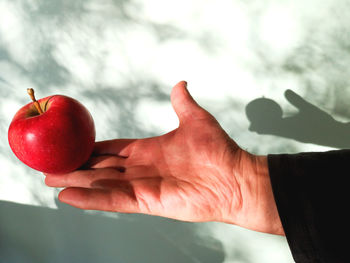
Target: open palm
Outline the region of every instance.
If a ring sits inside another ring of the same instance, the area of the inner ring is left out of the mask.
[[[185,82],[181,82],[174,87],[171,97],[171,101],[180,121],[179,127],[171,132],[161,136],[143,139],[120,139],[100,142],[96,143],[94,154],[89,161],[86,169],[62,175],[46,175],[46,185],[57,187],[67,187],[59,195],[59,200],[80,208],[122,212],[141,213],[164,216],[189,221],[197,221],[220,220],[228,216],[231,210],[239,208],[241,201],[240,187],[233,172],[234,160],[240,158],[241,150],[223,130],[213,116],[203,109],[195,102],[187,91]]]
[[[93,155],[83,169],[66,174],[55,175],[47,173],[45,181],[48,186],[66,188],[59,193],[59,200],[79,208],[130,213],[142,213],[195,222],[206,221],[218,221],[236,224],[251,229],[264,232],[281,234],[283,232],[273,197],[267,167],[266,156],[255,156],[241,149],[227,134],[220,126],[214,117],[196,103],[188,92],[185,82],[180,82],[173,88],[171,96],[172,105],[179,118],[179,127],[171,132],[157,137],[141,139],[119,139],[100,142],[96,143]]]

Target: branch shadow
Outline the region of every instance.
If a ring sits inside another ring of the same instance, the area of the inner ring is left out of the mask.
[[[142,9],[135,0],[112,0],[111,8],[92,8],[91,5],[99,1],[52,1],[38,0],[35,8],[26,1],[17,1],[13,2],[19,11],[18,15],[24,15],[21,24],[24,30],[15,40],[7,44],[0,42],[0,60],[10,68],[11,74],[2,73],[0,77],[0,94],[16,96],[13,92],[17,87],[10,79],[19,77],[36,88],[39,94],[55,92],[68,87],[77,89],[80,98],[96,102],[96,107],[105,103],[106,107],[95,112],[106,115],[106,123],[115,130],[104,133],[109,137],[147,137],[158,135],[158,130],[144,127],[135,114],[135,108],[145,99],[160,102],[168,102],[169,94],[162,89],[162,84],[128,65],[126,57],[123,67],[128,69],[128,74],[123,75],[124,70],[115,69],[117,75],[121,75],[121,86],[108,86],[95,81],[89,86],[83,86],[70,70],[70,61],[58,59],[60,54],[56,48],[61,35],[67,34],[67,38],[77,45],[76,50],[84,53],[79,55],[88,57],[89,50],[79,49],[87,36],[101,41],[102,46],[108,41],[101,37],[106,23],[111,23],[116,32],[121,29],[127,31],[137,24],[146,32],[150,31],[159,43],[174,40],[189,40],[209,53],[215,53],[220,47],[216,32],[204,31],[194,35],[171,23],[160,23],[148,18],[133,14],[129,9]],[[0,262],[149,262],[208,262],[212,263],[223,262],[225,257],[221,243],[211,237],[198,237],[194,230],[194,224],[175,222],[154,217],[127,215],[115,220],[101,215],[90,215],[61,204],[58,210],[0,201]],[[13,54],[10,47],[21,42],[28,44],[28,53],[35,49],[34,60],[27,64]],[[238,244],[235,251],[237,261],[246,263],[250,262],[246,248]],[[109,66],[104,62],[109,54],[100,54],[91,57],[91,62],[100,61],[94,74],[98,75],[100,69]],[[0,155],[7,159],[11,153],[6,143],[6,148],[0,148]],[[1,132],[5,134],[7,124],[0,115]],[[40,201],[40,194],[32,183],[32,192],[34,197]],[[85,34],[86,27],[94,29]],[[26,99],[16,98],[24,104]],[[121,47],[129,43],[121,41]],[[82,31],[82,34],[69,34]],[[30,48],[32,44],[38,48]]]
[[[336,120],[329,114],[306,100],[291,90],[285,90],[285,97],[290,103],[298,109],[298,113],[287,117],[283,117],[283,111],[280,105],[272,99],[264,98],[258,98],[248,103],[245,109],[247,117],[251,124],[249,130],[258,134],[273,135],[293,139],[300,142],[309,143],[341,149],[346,148],[350,148],[350,122],[344,123]]]
[[[105,116],[108,116],[108,121],[109,127],[113,127],[113,131],[108,132],[108,137],[113,138],[117,137],[121,138],[126,137],[134,137],[138,138],[149,137],[159,135],[156,130],[148,129],[138,121],[139,119],[135,111],[140,103],[145,100],[150,100],[159,102],[170,103],[168,93],[162,90],[162,85],[155,80],[144,77],[145,80],[139,79],[132,81],[126,79],[126,84],[119,86],[98,86],[96,90],[88,90],[81,92],[81,96],[88,100],[92,101],[96,104],[104,105],[100,110],[100,111],[105,113]]]
[[[3,201],[0,201],[0,256],[0,262],[49,262],[53,263],[70,262],[83,263],[108,262],[122,262],[126,263],[145,262],[155,263],[160,262],[218,263],[224,261],[225,255],[221,242],[211,237],[197,236],[195,229],[195,224],[179,222],[172,220],[141,215],[121,215],[116,218],[107,217],[100,214],[88,214],[64,204],[58,203],[58,210]]]

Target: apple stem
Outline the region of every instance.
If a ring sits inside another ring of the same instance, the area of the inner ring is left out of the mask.
[[[27,91],[32,100],[34,104],[34,105],[38,111],[40,115],[41,114],[43,113],[43,112],[41,108],[39,103],[38,102],[35,98],[34,91],[34,89],[30,88],[28,88]]]

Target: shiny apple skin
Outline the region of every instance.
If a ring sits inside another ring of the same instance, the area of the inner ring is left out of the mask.
[[[70,172],[82,166],[88,159],[92,153],[95,141],[95,128],[93,119],[90,113],[81,103],[74,99],[63,95],[55,95],[38,100],[39,103],[47,102],[47,109],[43,114],[29,117],[28,112],[34,107],[32,103],[25,105],[16,113],[10,125],[8,132],[8,138],[10,146],[15,155],[24,163],[34,169],[46,173],[60,174]]]

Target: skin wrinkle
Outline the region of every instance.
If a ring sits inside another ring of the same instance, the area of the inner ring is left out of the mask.
[[[159,146],[159,148],[164,160],[166,160],[163,147],[161,143],[159,142],[161,141],[157,141]],[[159,197],[161,206],[164,211],[164,206],[162,200],[163,200],[162,187],[160,190]],[[170,168],[168,163],[169,162],[165,161],[166,171],[169,172],[165,174],[169,174],[172,175],[171,171],[170,173]]]
[[[258,162],[257,158],[254,158],[254,164],[253,168],[255,169],[254,173],[258,175],[255,180],[256,184],[255,191],[256,195],[255,196],[255,202],[256,202],[254,206],[257,207],[258,210],[262,211],[263,215],[266,216],[266,215],[264,212],[265,208],[264,210],[265,201],[264,203],[265,200],[261,200],[262,188],[264,185],[262,181],[263,178],[261,177],[260,172],[255,168],[258,167]]]
[[[148,177],[144,179],[139,180],[139,179],[134,180],[133,183],[135,191],[136,199],[139,203],[143,205],[150,213],[154,213],[150,207],[155,206],[153,207],[157,207],[157,203],[162,203],[161,197],[160,197],[162,185],[164,185],[165,181],[164,177],[159,176],[155,176],[157,177]],[[150,193],[145,188],[144,184],[147,180],[148,181],[152,182],[153,189],[157,189],[157,190]],[[141,185],[136,186],[136,182],[140,183]],[[159,210],[158,207],[157,210]],[[148,199],[149,201],[146,200]]]
[[[150,213],[151,211],[149,207],[147,202],[145,200],[143,196],[142,191],[140,191],[140,186],[136,187],[136,180],[140,180],[141,179],[136,179],[131,182],[132,187],[133,185],[135,199],[138,207],[141,212],[148,213],[146,212]]]
[[[166,183],[165,179],[163,177],[159,176],[159,186],[158,190],[159,189],[157,198],[158,200],[159,205],[160,203],[161,210],[164,210],[165,208],[163,204],[162,197],[162,190],[164,187],[164,186]],[[157,170],[157,174],[161,174],[158,172]]]
[[[233,204],[235,203],[234,200],[235,200],[237,196],[238,195],[234,193],[236,192],[234,189],[237,184],[236,179],[234,175],[228,176],[229,172],[223,171],[217,167],[215,167],[215,169],[218,175],[219,176],[216,177],[221,179],[216,185],[215,183],[216,188],[222,193],[224,203],[226,203],[229,205],[224,205],[224,207],[228,207],[230,212],[230,208],[234,206]],[[225,150],[221,157],[222,159],[219,163],[224,163],[226,153],[224,153],[228,150]],[[221,218],[225,217],[223,213],[221,213]]]
[[[211,165],[212,170],[214,168],[217,173],[216,175],[211,174],[210,179],[206,184],[199,182],[197,184],[204,188],[210,193],[213,198],[219,201],[223,201],[230,200],[226,197],[229,195],[225,194],[226,191],[222,191],[227,188],[226,187],[225,183],[220,181],[221,180],[215,180],[218,178],[224,178],[220,172],[218,168],[217,170],[216,167]],[[222,212],[220,212],[220,216],[222,219]],[[211,189],[215,189],[215,191],[213,190]]]
[[[89,197],[91,196],[91,192],[87,192],[88,197],[86,198],[88,201],[86,205],[86,207],[94,207],[91,205],[92,199]]]
[[[201,183],[201,180],[195,180],[197,181],[191,180],[187,180],[184,178],[176,178],[174,175],[174,179],[178,181],[179,181],[178,185],[181,185],[180,182],[185,185],[188,185],[197,192],[198,196],[202,196],[203,194],[203,189],[202,191],[197,188],[202,187],[204,188],[209,192],[210,192],[213,197],[218,200],[218,196],[207,186]],[[183,190],[184,192],[188,192],[188,190]],[[204,203],[206,203],[205,201]]]
[[[233,192],[238,193],[238,195],[236,195],[236,207],[234,207],[232,203],[234,203],[233,198],[231,200],[231,204],[230,204],[228,216],[231,217],[235,218],[232,216],[238,213],[243,210],[244,205],[244,201],[242,193],[242,184],[239,179],[240,178],[241,178],[242,171],[242,167],[240,167],[237,170],[236,163],[240,164],[242,161],[242,153],[238,150],[239,148],[235,149],[237,150],[233,150],[233,155],[238,159],[233,163],[232,164],[232,176],[234,179],[236,185],[235,189],[237,189]],[[236,171],[238,170],[239,172]]]
[[[114,211],[117,210],[120,206],[121,199],[120,196],[120,190],[114,189],[115,190],[110,190],[109,193],[109,202],[111,203],[111,207],[115,208],[110,211]],[[127,211],[123,211],[124,213]],[[135,195],[134,192],[133,195]],[[133,200],[132,198],[131,200]]]
[[[205,185],[201,184],[201,186],[207,190],[207,192],[209,192],[214,198],[215,199],[220,200],[221,198],[209,187]],[[220,214],[218,218],[222,218],[222,217],[221,213],[218,213],[218,210],[213,208],[210,206],[207,207],[210,208],[210,214]],[[216,186],[215,188],[217,188]],[[220,192],[219,190],[218,192]]]
[[[114,193],[117,191],[110,190],[109,193],[108,198],[108,202],[106,202],[110,204],[109,206],[113,208],[111,209],[117,209],[118,207],[118,203],[120,202],[116,200],[119,200],[118,196]]]
[[[188,182],[184,181],[175,181],[175,182],[179,189],[176,191],[183,197],[182,200],[186,200],[187,196],[186,192],[187,192],[182,185],[186,184],[190,184]],[[195,192],[196,190],[198,194],[198,190],[194,188]],[[187,203],[186,201],[186,205],[187,207]]]
[[[143,212],[152,214],[152,212],[148,204],[145,200],[141,195],[140,192],[135,191],[136,199],[138,206],[140,211]]]
[[[221,189],[225,189],[223,188],[221,183],[216,185],[220,185],[218,186],[212,187],[216,189],[217,189],[217,193],[212,190],[209,186],[202,183],[201,184],[201,180],[199,180],[194,183],[194,180],[189,181],[182,179],[181,178],[181,182],[188,184],[199,193],[201,193],[203,196],[203,191],[198,190],[198,188],[202,187],[205,188],[206,191],[209,192],[212,197],[217,200],[221,200],[221,198],[216,194],[221,192]],[[210,164],[211,165],[206,165],[212,169],[216,167],[214,166]],[[215,210],[215,209],[210,209],[212,214],[212,211]],[[213,182],[212,180],[211,183]],[[207,199],[209,198],[204,198]],[[206,203],[208,202],[203,202]],[[199,196],[201,196],[200,194]],[[206,194],[205,196],[207,196]],[[206,199],[205,201],[207,201]],[[210,198],[209,199],[210,201]]]
[[[224,207],[235,207],[234,209],[236,212],[237,206],[237,197],[236,197],[237,195],[233,189],[233,188],[229,182],[226,186],[221,183],[219,187],[221,188],[219,189],[227,189],[227,191],[223,191],[223,199],[225,204]],[[224,213],[222,213],[221,218],[225,218]]]
[[[199,197],[201,197],[203,195],[203,191],[200,190],[199,186],[200,186],[204,187],[201,185],[196,185],[198,184],[193,185],[192,183],[185,181],[181,181],[184,183],[190,185],[192,189],[196,191]],[[196,210],[201,211],[205,211],[209,208],[208,206],[204,207],[202,206],[204,205],[200,204],[194,203],[196,204],[192,204],[196,207]],[[184,190],[183,188],[183,192],[188,192],[188,190]],[[210,209],[210,214],[212,214],[212,209]],[[204,203],[206,203],[205,201]]]
[[[185,188],[180,185],[188,185],[191,187],[189,188],[193,190],[198,194],[193,196],[195,196],[202,197],[201,200],[203,201],[203,189],[199,188],[201,187],[206,188],[204,189],[208,190],[208,187],[198,183],[193,184],[192,182],[184,180],[181,180],[181,181],[177,183],[182,189],[182,193],[188,193],[184,195],[186,196],[184,197],[188,196],[188,194],[192,195],[189,191],[184,189]],[[203,209],[203,204],[201,203],[206,203],[208,202],[200,202],[200,204],[197,204],[198,202],[195,204],[197,210],[207,210],[210,207],[208,206],[206,206],[205,209]],[[211,214],[213,210],[210,206],[211,210],[210,208],[210,212]],[[207,201],[207,198],[205,198],[205,201]],[[213,196],[216,196],[214,193]],[[213,192],[210,190],[209,188],[210,192]]]
[[[230,205],[231,206],[228,206],[233,208],[234,199],[236,199],[236,205],[236,209],[241,209],[242,203],[242,194],[240,189],[240,185],[238,183],[237,179],[236,174],[232,173],[230,177],[225,176],[221,176],[221,177],[226,179],[225,184],[229,187],[230,193],[229,191],[229,196],[226,196],[226,200],[230,200]],[[234,148],[228,148],[228,147],[224,149],[222,160],[226,160],[226,156],[232,156],[236,156],[235,151],[231,150]],[[232,162],[232,160],[228,157],[228,161]],[[224,161],[222,162],[224,163],[223,167],[226,167]],[[235,162],[230,165],[234,166]],[[238,191],[238,196],[237,193],[237,189]],[[231,179],[233,183],[230,181]],[[235,171],[235,169],[232,170]]]
[[[254,190],[257,193],[255,197],[255,201],[257,205],[255,206],[261,209],[261,203],[259,199],[261,192],[260,193],[261,189],[261,186],[260,188],[261,183],[260,176],[256,176],[255,182],[256,180],[256,186]],[[254,165],[253,167],[258,167],[257,159],[255,158],[253,159]],[[255,168],[255,174],[259,174],[258,171],[257,172]]]

